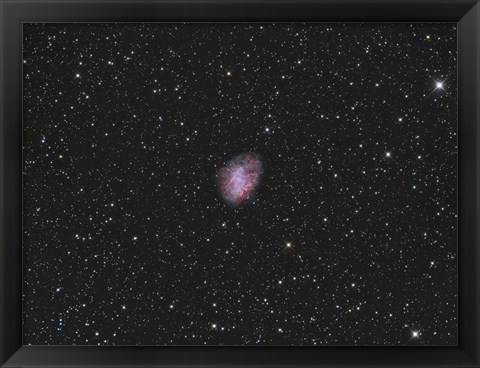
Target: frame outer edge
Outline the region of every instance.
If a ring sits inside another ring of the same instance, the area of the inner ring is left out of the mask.
[[[4,161],[5,161],[4,128],[4,83],[0,83],[0,365],[6,362],[5,342],[6,338],[4,319],[5,320],[6,303],[5,292],[5,255],[4,216],[4,188],[5,176],[4,172],[5,168]],[[4,2],[0,0],[0,81],[4,81],[4,66],[5,62],[4,53],[4,46],[6,40],[4,6]]]
[[[22,152],[22,143],[16,133],[22,129],[19,124],[21,97],[17,92],[21,92],[21,75],[17,73],[18,67],[14,60],[20,61],[19,54],[10,52],[18,39],[14,28],[19,17],[16,13],[15,4],[4,0],[0,0],[0,162],[0,365],[4,363],[22,347],[21,333],[22,329],[21,318],[21,310],[22,290],[16,287],[21,285],[21,260],[21,244],[16,221],[21,220],[21,187],[22,167],[17,164],[22,163],[18,152]]]
[[[464,173],[460,172],[459,178],[463,179],[458,188],[459,201],[458,205],[464,207],[464,212],[459,212],[459,227],[460,235],[464,240],[459,242],[459,259],[463,258],[464,267],[470,270],[470,279],[466,280],[463,274],[459,272],[459,280],[463,280],[460,285],[459,296],[461,291],[465,296],[459,299],[459,318],[463,319],[464,314],[470,316],[471,330],[467,332],[459,331],[459,335],[462,339],[460,346],[472,361],[475,367],[480,367],[480,106],[480,1],[477,0],[475,5],[466,13],[458,23],[458,29],[463,37],[458,41],[459,59],[459,81],[462,85],[458,93],[459,120],[465,121],[459,132],[459,138],[469,143],[458,147],[459,157],[459,165],[465,172],[470,170],[474,173],[466,181]],[[465,252],[460,247],[463,243],[463,248],[472,247]],[[459,328],[465,327],[465,322],[459,323]],[[463,300],[464,304],[460,304]]]
[[[480,366],[480,283],[480,201],[480,2],[478,2],[473,9],[475,18],[475,62],[476,66],[475,70],[476,76],[474,101],[476,101],[475,105],[476,135],[475,139],[477,143],[476,148],[476,160],[475,164],[477,169],[476,174],[476,209],[476,222],[477,226],[476,233],[476,255],[475,259],[476,267],[475,287],[476,295],[476,314],[475,318],[476,320],[475,327],[476,331],[474,344],[477,348],[473,358],[478,366]]]
[[[6,242],[5,230],[6,220],[5,214],[6,184],[6,153],[5,120],[6,116],[5,105],[6,56],[5,46],[8,38],[7,33],[6,5],[14,2],[10,0],[0,0],[0,367],[9,358],[7,350],[6,313],[7,309],[6,290],[5,252]],[[475,201],[475,224],[476,224],[474,244],[475,280],[471,280],[473,288],[476,293],[474,298],[475,322],[475,334],[473,344],[477,347],[472,357],[475,361],[475,366],[479,368],[480,354],[480,309],[480,195],[480,171],[479,167],[480,161],[480,83],[480,4],[477,0],[476,4],[469,12],[474,20],[474,49],[472,53],[475,64],[471,80],[474,84],[471,98],[475,105],[471,108],[475,126],[474,132],[476,144],[474,150],[475,175],[474,179],[475,191],[473,200]],[[65,3],[74,3],[74,1],[65,1]]]

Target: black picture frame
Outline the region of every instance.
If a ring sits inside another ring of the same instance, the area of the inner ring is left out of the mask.
[[[480,367],[480,272],[480,232],[479,219],[480,161],[480,4],[478,0],[287,0],[148,0],[132,1],[110,0],[0,0],[1,49],[0,132],[1,143],[0,168],[1,175],[0,186],[0,364],[4,367],[93,367],[107,366],[128,367],[328,367],[365,367],[369,366],[396,367]],[[22,22],[159,22],[163,21],[189,22],[310,21],[361,22],[458,22],[458,64],[459,194],[459,343],[457,347],[425,347],[421,346],[395,347],[255,347],[174,346],[164,347],[22,346],[22,339],[22,122]]]

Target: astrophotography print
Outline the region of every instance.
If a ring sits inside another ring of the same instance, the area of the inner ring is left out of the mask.
[[[457,31],[455,23],[47,23],[25,23],[23,44],[23,230],[23,344],[42,345],[235,345],[457,346]]]

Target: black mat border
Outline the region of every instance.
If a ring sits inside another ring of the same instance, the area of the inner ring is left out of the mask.
[[[0,0],[0,150],[0,364],[9,367],[256,367],[479,367],[480,260],[479,256],[480,122],[479,115],[480,93],[480,5],[478,0],[372,0],[259,0],[149,0],[133,1],[111,0]],[[171,22],[266,22],[311,21],[324,22],[458,22],[458,43],[459,59],[458,82],[459,126],[459,347],[173,347],[42,347],[22,346],[21,325],[21,157],[22,113],[21,108],[22,22]]]

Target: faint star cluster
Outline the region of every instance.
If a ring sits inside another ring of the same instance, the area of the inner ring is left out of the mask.
[[[163,24],[157,23],[25,24],[23,35],[24,195],[23,240],[24,344],[48,345],[457,345],[457,156],[456,23],[399,23]],[[234,157],[251,151],[261,156],[262,179],[241,206],[229,206],[218,191],[217,173]]]

